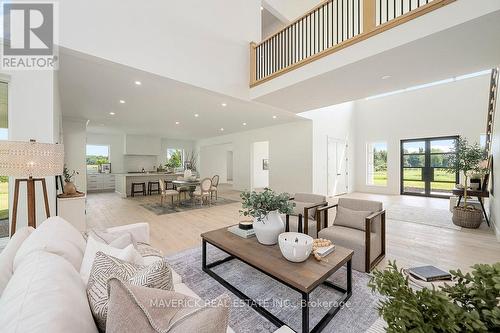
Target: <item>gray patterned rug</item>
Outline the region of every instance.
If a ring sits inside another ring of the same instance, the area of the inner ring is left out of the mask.
[[[424,207],[417,207],[394,204],[387,208],[387,219],[422,224],[456,230],[461,230],[461,227],[454,225],[452,221],[452,214],[449,210],[443,209],[436,209]]]
[[[175,213],[182,212],[199,209],[202,209],[213,206],[218,206],[230,204],[238,202],[238,201],[228,199],[220,197],[216,200],[213,200],[211,206],[207,206],[205,203],[202,207],[199,203],[183,202],[179,205],[176,201],[173,207],[168,199],[165,200],[162,207],[159,196],[157,201],[142,203],[139,205],[158,215],[162,215]]]
[[[213,269],[216,272],[247,295],[262,304],[271,312],[295,330],[300,332],[301,322],[300,294],[270,278],[266,275],[237,260],[232,260]],[[181,275],[184,283],[203,299],[213,299],[223,293],[227,293],[234,300],[230,315],[230,326],[238,333],[261,333],[274,332],[277,328],[251,308],[243,303],[233,294],[201,270],[201,246],[166,257],[167,261],[172,265],[173,269]],[[379,296],[371,292],[367,285],[370,278],[368,274],[353,271],[353,294],[346,305],[337,314],[322,332],[350,333],[365,332],[379,317],[376,308]],[[310,318],[311,328],[315,326],[329,309],[320,305],[334,302],[340,297],[339,293],[329,288],[320,286],[310,295],[310,300],[315,307],[310,309]],[[209,245],[207,249],[209,262],[226,257],[224,253]],[[340,285],[345,285],[345,269],[342,269],[329,279]]]

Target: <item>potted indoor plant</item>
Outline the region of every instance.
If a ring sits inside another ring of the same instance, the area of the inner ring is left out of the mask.
[[[482,222],[482,212],[474,206],[468,205],[468,183],[469,179],[473,174],[484,173],[485,150],[481,148],[479,143],[469,144],[467,140],[463,138],[459,138],[456,143],[455,148],[455,154],[450,155],[450,162],[455,168],[449,170],[453,173],[457,171],[462,172],[464,176],[464,203],[463,207],[454,207],[452,220],[455,225],[468,228],[478,228]]]
[[[72,180],[74,176],[79,174],[78,172],[74,170],[70,171],[66,166],[64,166],[63,173],[65,183],[64,186],[63,190],[64,194],[69,195],[73,195],[77,193],[77,190],[75,185]]]
[[[266,187],[263,192],[249,191],[245,191],[240,195],[243,201],[240,213],[246,216],[250,216],[254,218],[253,226],[258,241],[262,244],[269,245],[273,245],[277,243],[279,234],[284,232],[284,224],[281,218],[280,214],[291,214],[293,210],[293,204],[288,193],[277,193]]]
[[[387,323],[387,333],[413,332],[456,333],[468,332],[473,333],[500,332],[500,263],[474,265],[472,272],[463,274],[460,270],[449,272],[452,276],[452,283],[439,287],[415,289],[410,286],[408,277],[403,271],[399,271],[395,262],[389,262],[388,268],[383,271],[374,270],[369,286],[373,290],[379,292],[383,297],[378,306],[379,313]]]

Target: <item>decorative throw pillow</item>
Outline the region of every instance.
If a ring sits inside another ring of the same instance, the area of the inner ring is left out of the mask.
[[[125,231],[119,232],[110,233],[105,230],[95,229],[91,229],[83,233],[85,239],[87,240],[90,235],[97,241],[111,246],[116,248],[123,249],[132,243],[136,248],[136,245],[130,232]]]
[[[366,225],[365,218],[373,213],[369,211],[361,211],[353,210],[338,206],[337,209],[337,213],[334,221],[334,225],[339,226],[343,226],[360,230],[365,231]]]
[[[109,279],[109,292],[110,296],[106,329],[106,333],[156,333],[160,332],[179,333],[191,332],[202,333],[226,333],[228,324],[230,298],[225,294],[212,301],[208,302],[171,291],[157,290],[124,283],[117,279]]]
[[[168,264],[163,260],[156,261],[152,264],[148,266],[138,265],[124,261],[98,251],[93,265],[87,287],[87,295],[92,313],[99,329],[104,333],[106,326],[106,322],[109,298],[108,289],[108,281],[112,278],[116,278],[120,280],[134,285],[166,290],[173,290],[172,277],[171,270]]]
[[[304,208],[309,207],[315,205],[315,203],[303,202],[301,202],[295,201],[295,205],[293,209],[293,211],[294,215],[298,216],[300,214],[304,215]],[[315,220],[317,208],[313,208],[308,210],[308,219],[310,219]]]
[[[159,250],[154,248],[150,245],[146,243],[138,242],[137,241],[136,248],[139,253],[140,253],[143,258],[154,257],[158,258],[159,259],[163,259],[163,253]]]
[[[124,249],[119,249],[103,243],[96,241],[90,234],[87,240],[87,244],[84,255],[81,265],[80,270],[80,274],[84,282],[87,283],[89,278],[90,273],[95,259],[98,252],[102,252],[123,260],[137,264],[142,265],[145,263],[142,257],[137,251],[132,244],[131,244]]]

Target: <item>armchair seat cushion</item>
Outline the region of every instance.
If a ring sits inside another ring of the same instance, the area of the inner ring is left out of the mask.
[[[362,211],[354,210],[342,207],[343,206],[337,206],[337,213],[334,222],[334,226],[342,226],[357,229],[363,231],[366,229],[366,223],[364,219],[373,213],[370,211]]]
[[[353,269],[360,271],[365,271],[365,231],[348,227],[334,225],[330,227],[323,229],[319,232],[319,237],[331,240],[335,244],[353,250],[354,252],[352,261]],[[373,232],[369,234],[371,239],[370,261],[372,261],[380,255],[381,251],[381,245],[380,236]]]
[[[175,190],[166,190],[161,193],[165,196],[171,196],[178,195],[179,193],[179,191]]]
[[[211,191],[217,191],[217,186],[211,186]]]

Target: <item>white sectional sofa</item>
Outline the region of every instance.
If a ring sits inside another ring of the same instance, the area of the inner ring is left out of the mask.
[[[79,273],[79,269],[85,250],[86,243],[80,233],[60,217],[53,217],[45,221],[37,230],[25,228],[19,231],[0,255],[0,330],[5,333],[65,333],[69,332],[94,333],[98,332],[91,313],[86,294],[86,287]],[[131,233],[136,241],[149,243],[149,226],[146,222],[107,229],[108,232],[121,232],[125,230]],[[198,298],[196,294],[183,283],[181,277],[173,271],[174,288],[177,292]],[[283,333],[292,332],[288,327],[282,327],[277,332]],[[151,263],[158,258],[144,257],[145,263]],[[233,333],[232,329],[228,328],[228,333]]]

